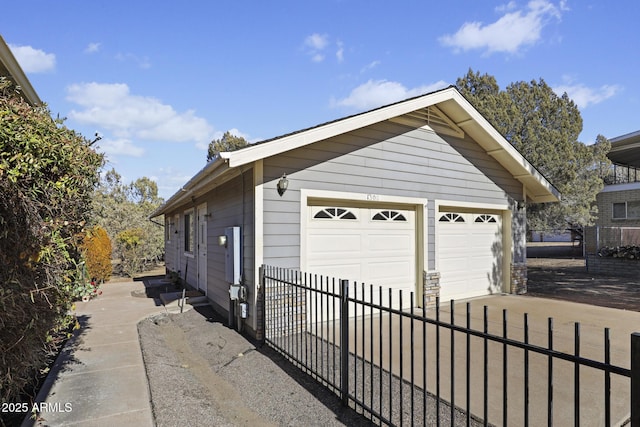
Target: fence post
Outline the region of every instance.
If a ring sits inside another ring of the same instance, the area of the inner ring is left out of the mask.
[[[349,361],[348,357],[349,353],[348,344],[349,346],[349,328],[348,295],[349,280],[340,280],[340,358],[341,362],[340,383],[340,397],[344,406],[348,406],[349,388]]]
[[[264,264],[259,267],[259,272],[258,295],[257,302],[258,306],[257,313],[257,323],[258,329],[257,333],[260,346],[261,347],[265,344],[266,340],[266,332],[267,334],[266,325],[266,297],[265,274],[265,268]]]
[[[631,334],[631,400],[630,404],[631,410],[631,426],[640,426],[640,332],[635,332]]]

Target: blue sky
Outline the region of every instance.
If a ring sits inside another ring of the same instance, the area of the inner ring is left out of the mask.
[[[543,79],[560,94],[566,91],[580,108],[585,125],[580,140],[591,144],[599,133],[610,138],[638,130],[640,103],[640,32],[636,31],[640,10],[638,1],[568,0],[497,1],[451,0],[446,2],[359,0],[287,1],[229,1],[66,0],[55,4],[48,0],[23,0],[5,5],[0,16],[0,31],[40,96],[55,115],[68,118],[66,124],[91,139],[97,131],[103,139],[97,144],[126,183],[146,175],[158,182],[161,197],[167,198],[206,164],[207,143],[228,130],[255,142],[452,85],[470,69],[495,76],[502,89],[512,82]]]

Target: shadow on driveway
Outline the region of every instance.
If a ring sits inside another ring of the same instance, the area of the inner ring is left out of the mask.
[[[586,271],[584,260],[579,258],[529,258],[527,262],[528,266],[528,291],[526,295],[538,297],[558,299],[599,306],[634,311],[640,311],[640,278],[636,279],[625,277],[619,277],[595,275]]]

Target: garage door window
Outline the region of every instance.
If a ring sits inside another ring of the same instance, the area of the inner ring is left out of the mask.
[[[313,218],[316,219],[341,220],[355,220],[357,219],[354,213],[346,209],[340,208],[325,208],[315,213]]]
[[[476,223],[496,223],[497,221],[494,215],[482,214],[476,217],[474,221]]]
[[[447,213],[445,214],[444,214],[440,217],[439,222],[449,222],[464,223],[465,219],[459,214],[455,213]]]
[[[395,211],[387,210],[383,210],[385,211],[380,211],[374,214],[372,218],[373,221],[393,221],[406,222],[407,220],[405,216],[399,212]]]

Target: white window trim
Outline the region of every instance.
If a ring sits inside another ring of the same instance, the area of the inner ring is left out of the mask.
[[[196,223],[194,215],[195,215],[195,208],[191,208],[184,211],[182,216],[182,220],[184,227],[184,234],[182,237],[183,244],[184,256],[191,258],[195,258],[195,245],[196,231],[195,229]],[[190,235],[190,242],[193,250],[189,251],[185,244],[186,240],[185,241],[187,235]],[[190,215],[191,219],[189,226],[190,230],[187,228],[186,219],[185,221],[187,215]]]

